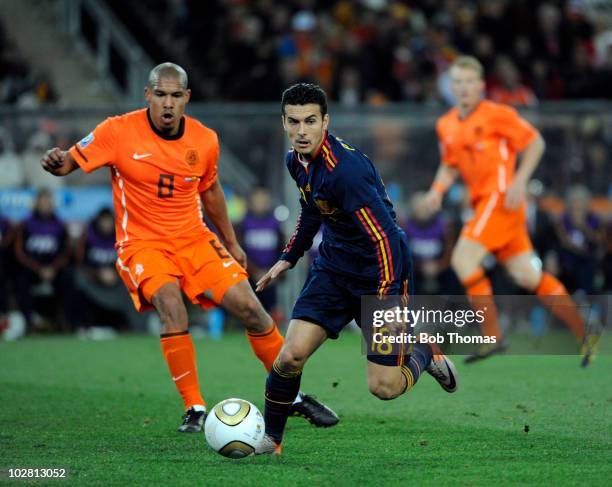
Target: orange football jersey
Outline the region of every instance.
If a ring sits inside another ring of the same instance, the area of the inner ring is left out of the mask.
[[[195,237],[205,234],[208,230],[202,219],[200,192],[206,191],[217,179],[217,164],[219,153],[219,146],[216,133],[193,118],[184,115],[179,132],[174,136],[166,136],[158,131],[150,121],[147,109],[142,109],[119,116],[110,117],[96,127],[94,131],[70,148],[70,153],[83,171],[89,173],[103,166],[109,167],[111,172],[116,220],[117,247],[119,251],[133,243],[155,240],[160,241],[191,235]]]
[[[440,143],[442,163],[458,169],[469,191],[473,206],[482,198],[495,192],[505,193],[514,176],[517,155],[538,136],[537,130],[520,116],[514,108],[484,100],[464,119],[460,119],[458,108],[453,108],[437,121],[437,133]]]

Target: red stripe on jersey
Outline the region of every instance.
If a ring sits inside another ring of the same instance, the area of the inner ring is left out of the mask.
[[[379,223],[374,216],[371,211],[368,207],[364,207],[366,211],[372,220],[383,239],[385,246],[388,260],[389,268],[390,280],[393,281],[394,279],[394,271],[392,258],[392,254],[391,254],[387,235],[383,230]]]
[[[380,248],[378,244],[378,240],[374,234],[371,231],[369,227],[364,219],[360,214],[360,210],[356,210],[355,212],[366,231],[371,238],[375,245],[377,251],[377,255],[379,263],[379,270],[383,283],[384,281],[384,274],[383,259]]]
[[[326,145],[322,145],[322,156],[326,163],[326,167],[330,172],[334,169],[335,165],[333,161],[330,156],[329,151]]]
[[[285,253],[286,253],[290,252],[294,244],[300,227],[302,214],[301,210],[297,220],[295,229],[289,241],[283,251]]]
[[[331,148],[331,146],[329,143],[329,141],[326,141],[325,146],[328,150],[331,157],[335,165],[336,164],[339,163],[338,162]]]

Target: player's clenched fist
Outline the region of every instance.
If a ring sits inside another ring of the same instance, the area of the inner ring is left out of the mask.
[[[278,260],[268,271],[256,284],[256,292],[262,291],[264,289],[274,280],[291,267],[291,265],[288,261],[282,260]]]
[[[41,160],[41,165],[43,169],[57,176],[63,176],[68,174],[77,168],[76,164],[70,153],[56,147],[47,151]]]
[[[68,152],[55,147],[46,152],[41,161],[41,166],[47,171],[57,176],[64,176],[76,169],[76,164],[71,156]]]
[[[65,152],[60,149],[56,147],[47,151],[43,157],[41,162],[43,169],[49,172],[53,173],[57,169],[61,167],[64,163],[65,157]]]

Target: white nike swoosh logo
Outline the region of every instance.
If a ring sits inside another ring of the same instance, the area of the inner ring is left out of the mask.
[[[151,153],[141,154],[134,153],[132,157],[134,158],[132,159],[139,160],[148,157],[152,155]]]
[[[221,265],[226,268],[234,264],[234,262],[225,262]]]
[[[175,377],[175,376],[172,377],[175,382],[188,375],[192,371],[186,371],[186,372],[180,375]]]

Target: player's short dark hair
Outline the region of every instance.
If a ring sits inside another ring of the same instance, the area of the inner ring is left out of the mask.
[[[327,97],[325,91],[318,85],[310,83],[297,83],[285,90],[282,95],[281,109],[284,116],[285,112],[285,105],[295,105],[318,104],[320,107],[322,117],[327,113]]]
[[[188,89],[188,77],[186,71],[180,66],[174,63],[166,62],[156,66],[150,71],[147,86],[152,89],[159,79],[174,78],[178,79],[184,89]]]

